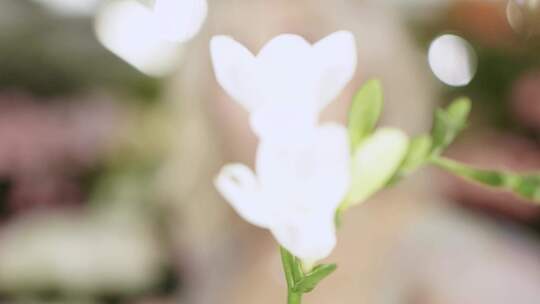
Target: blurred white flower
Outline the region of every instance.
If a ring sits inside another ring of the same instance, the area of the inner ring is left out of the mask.
[[[152,9],[134,0],[117,0],[103,5],[96,15],[95,28],[99,41],[112,52],[145,74],[158,77],[165,76],[174,72],[182,57],[182,43],[192,38],[199,32],[206,17],[207,9],[207,0],[156,0]]]
[[[155,0],[154,7],[154,16],[161,35],[168,40],[179,42],[184,42],[194,37],[199,31],[206,18],[207,12],[207,0]]]
[[[215,182],[217,188],[239,214],[252,224],[270,230],[279,243],[293,254],[309,264],[328,256],[336,244],[334,218],[336,210],[347,193],[350,185],[350,154],[347,130],[342,126],[334,124],[328,124],[315,128],[313,132],[294,143],[282,145],[264,141],[259,145],[256,163],[256,174],[249,168],[241,164],[232,164],[224,167]]]
[[[154,286],[160,279],[163,260],[161,248],[156,240],[149,222],[125,209],[114,210],[114,206],[108,206],[93,213],[84,214],[64,213],[59,212],[27,215],[3,226],[0,240],[0,287],[9,293],[20,292],[30,292],[51,288],[66,294],[101,294],[105,291],[122,295],[141,292]]]
[[[143,73],[152,76],[158,77],[165,76],[173,72],[180,62],[182,49],[181,45],[163,39],[159,34],[159,29],[155,21],[152,11],[137,1],[129,0],[112,1],[101,7],[96,16],[94,26],[98,40],[108,49],[116,55]]]
[[[73,16],[83,16],[90,15],[94,12],[100,1],[101,0],[79,0],[75,1],[71,0],[33,0],[33,1],[42,5],[46,8],[54,12],[62,15]]]
[[[258,136],[268,138],[282,138],[284,134],[301,134],[314,128],[320,111],[338,95],[353,76],[356,66],[356,49],[354,37],[350,32],[340,31],[332,34],[312,45],[299,36],[290,34],[279,35],[264,46],[256,57],[241,44],[226,36],[216,36],[211,41],[211,55],[217,80],[229,95],[247,109],[251,114],[251,124],[254,131]]]

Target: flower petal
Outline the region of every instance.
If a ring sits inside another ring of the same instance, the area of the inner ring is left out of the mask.
[[[260,139],[266,141],[278,141],[282,143],[293,142],[297,140],[307,133],[315,130],[318,118],[318,112],[314,109],[307,109],[304,105],[297,103],[291,104],[275,104],[265,105],[252,112],[250,119],[251,128]]]
[[[316,80],[318,78],[317,67],[313,63],[313,50],[311,45],[301,36],[289,34],[284,34],[276,37],[266,44],[257,56],[257,73],[260,88],[266,103],[277,104],[299,104],[312,105],[316,96],[317,85]]]
[[[350,183],[350,154],[347,130],[342,126],[335,124],[327,124],[315,129],[313,133],[307,133],[287,143],[281,145],[274,142],[261,141],[258,151],[256,166],[258,175],[265,193],[270,193],[277,204],[286,204],[290,212],[301,212],[307,210],[318,210],[323,209],[333,212],[337,208],[349,189]]]
[[[322,39],[314,45],[315,59],[320,67],[320,71],[321,77],[319,85],[320,94],[320,109],[324,108],[330,102],[337,97],[354,75],[357,63],[357,53],[355,39],[352,33],[347,31],[338,31]]]
[[[242,45],[230,37],[226,36],[216,36],[211,39],[210,48],[213,66],[217,80],[227,93],[237,102],[243,105],[246,109],[251,111],[263,101],[258,93],[256,76],[255,71],[255,58],[251,52]]]
[[[339,124],[328,123],[319,127],[318,136],[314,147],[315,153],[313,164],[307,163],[303,166],[314,166],[317,173],[313,175],[313,179],[308,180],[309,184],[306,188],[312,190],[308,192],[319,206],[324,206],[332,210],[332,216],[350,188],[351,178],[351,170],[350,147],[347,129]],[[313,191],[313,189],[321,189],[317,191]]]
[[[154,7],[154,17],[159,29],[159,33],[165,38],[177,42],[183,42],[189,40],[198,33],[207,15],[207,4],[206,0],[155,0]]]
[[[268,209],[269,206],[265,204],[264,198],[261,194],[259,185],[257,180],[251,169],[241,164],[232,164],[224,167],[215,180],[215,185],[218,190],[237,212],[241,216],[246,220],[254,225],[265,228],[268,227],[270,213]]]
[[[309,216],[298,214],[293,221],[277,223],[272,226],[271,230],[278,243],[306,263],[313,263],[327,257],[332,251],[336,244],[336,234],[333,214],[323,213],[318,214],[313,214]]]
[[[356,50],[354,38],[350,32],[341,31],[332,34],[312,46],[301,36],[290,34],[279,35],[266,44],[259,53],[256,58],[243,46],[229,37],[221,36],[214,37],[211,42],[211,51],[216,77],[223,88],[238,102],[242,104],[251,112],[261,110],[254,122],[255,132],[264,136],[270,128],[266,127],[265,119],[271,115],[265,114],[274,111],[276,107],[288,117],[295,118],[282,122],[283,127],[275,123],[273,129],[283,132],[292,125],[304,115],[316,118],[321,110],[340,93],[353,76],[356,66]],[[282,111],[286,107],[290,107],[288,112]],[[279,117],[270,116],[273,120]]]

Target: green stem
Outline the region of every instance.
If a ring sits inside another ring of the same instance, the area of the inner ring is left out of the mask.
[[[300,293],[290,292],[289,290],[288,294],[288,298],[287,303],[290,304],[301,304],[302,300],[302,294]]]
[[[302,296],[302,292],[295,292],[294,289],[296,282],[301,279],[297,263],[295,259],[287,250],[282,247],[280,247],[281,258],[285,276],[287,284],[287,304],[301,304]]]

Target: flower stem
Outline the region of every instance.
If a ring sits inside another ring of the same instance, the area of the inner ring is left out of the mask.
[[[302,300],[302,294],[300,293],[290,292],[289,290],[288,295],[288,299],[287,303],[290,304],[301,304]]]
[[[280,247],[281,258],[285,276],[287,284],[287,304],[301,304],[302,296],[302,292],[295,292],[294,289],[297,280],[299,280],[302,274],[298,272],[298,267],[297,263],[295,259],[287,250],[282,247]]]

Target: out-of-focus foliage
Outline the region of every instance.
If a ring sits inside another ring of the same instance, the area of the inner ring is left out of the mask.
[[[476,75],[469,85],[461,87],[455,87],[445,86],[443,92],[446,97],[468,96],[475,101],[475,112],[482,113],[482,117],[488,122],[498,127],[522,131],[524,126],[520,118],[515,116],[512,104],[512,98],[516,82],[525,74],[540,68],[540,36],[524,34],[513,30],[508,20],[507,9],[507,4],[514,1],[476,1],[459,0],[447,4],[445,9],[441,10],[436,18],[414,20],[412,28],[422,47],[427,50],[428,46],[434,38],[442,33],[455,33],[466,39],[473,47],[478,59]]]
[[[537,203],[540,203],[540,174],[536,173],[523,174],[519,174],[494,170],[474,168],[474,167],[444,158],[437,158],[432,161],[433,163],[440,167],[453,173],[469,181],[478,183],[486,186],[500,189],[506,191],[510,191],[522,197]]]
[[[349,115],[349,135],[351,144],[351,148],[354,152],[361,142],[363,140],[372,133],[379,119],[383,105],[383,93],[381,83],[377,80],[371,80],[366,83],[356,94],[353,99],[353,103]]]
[[[432,155],[440,155],[454,140],[459,133],[461,131],[465,128],[471,107],[471,101],[465,98],[462,98],[455,101],[444,110],[440,109],[435,112],[435,119],[432,132]]]
[[[3,0],[0,14],[0,85],[4,90],[8,88],[29,91],[37,95],[52,96],[59,96],[99,88],[110,88],[146,100],[153,100],[158,95],[159,81],[142,75],[104,49],[94,37],[91,18],[72,18],[62,17],[42,10],[37,4],[28,1],[10,0]]]

